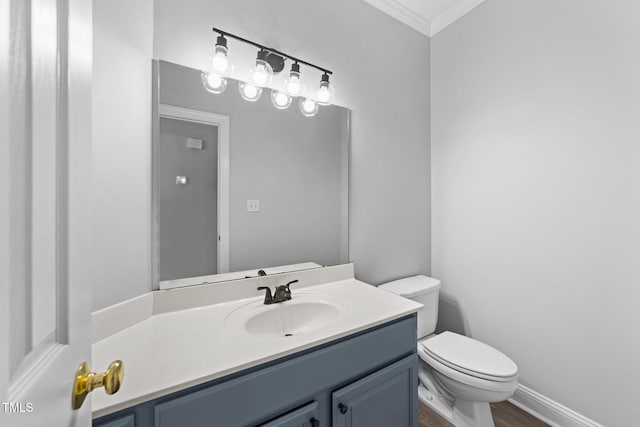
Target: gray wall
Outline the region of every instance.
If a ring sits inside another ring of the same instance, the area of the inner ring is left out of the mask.
[[[352,110],[350,195],[349,204],[349,259],[355,263],[357,277],[375,284],[406,275],[429,272],[430,207],[429,156],[429,39],[359,0],[331,0],[320,2],[292,0],[265,1],[255,0],[226,1],[192,0],[177,2],[170,0],[156,0],[155,5],[154,57],[199,69],[204,69],[207,50],[212,47],[216,37],[209,29],[215,26],[295,55],[328,68],[335,72],[332,80],[337,88],[336,103]],[[248,61],[236,68],[236,73],[242,73],[257,51],[251,49],[244,58],[244,51],[238,46],[235,59]]]
[[[303,117],[295,104],[286,110],[278,110],[273,107],[267,92],[254,104],[241,99],[235,80],[223,94],[215,95],[203,90],[199,70],[159,61],[159,98],[161,103],[230,116],[229,180],[230,184],[229,228],[230,240],[230,271],[290,264],[309,261],[324,265],[334,265],[347,260],[341,258],[341,223],[345,207],[342,202],[342,193],[347,188],[346,173],[342,171],[344,152],[348,144],[347,109],[335,106],[323,108],[312,118]],[[260,213],[247,213],[247,202],[250,198],[260,200]],[[160,230],[165,223],[161,215]]]
[[[640,250],[640,47],[640,3],[623,0],[540,0],[534,1],[488,0],[432,39],[433,274],[443,280],[443,291],[458,303],[471,326],[470,334],[508,353],[519,365],[522,384],[607,426],[636,426],[640,417],[636,385],[640,380],[640,344],[636,329],[640,322],[640,265],[638,261]]]
[[[157,177],[159,230],[159,280],[170,280],[188,277],[217,274],[218,210],[217,186],[218,144],[218,130],[216,126],[165,118],[161,118],[159,128]],[[202,140],[202,149],[187,148],[187,138]],[[184,176],[187,180],[186,184],[176,185],[176,176]]]
[[[151,61],[153,38],[153,0],[94,0],[92,124],[92,197],[93,240],[92,253],[94,277],[92,283],[87,283],[92,289],[93,308],[98,309],[144,293],[151,289],[150,227],[151,179],[150,158],[151,144]]]

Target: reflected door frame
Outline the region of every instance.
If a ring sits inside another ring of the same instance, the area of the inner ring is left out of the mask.
[[[229,116],[165,104],[158,104],[157,123],[162,118],[173,119],[216,126],[218,134],[218,159],[217,172],[218,176],[217,187],[218,214],[217,223],[218,230],[217,253],[218,273],[229,273],[229,158],[230,136],[230,120]],[[157,152],[156,145],[159,140],[159,132],[154,132],[153,157],[154,161],[152,185],[152,228],[152,273],[154,289],[159,289],[159,244],[158,237],[159,223],[158,219],[159,199],[157,177]]]

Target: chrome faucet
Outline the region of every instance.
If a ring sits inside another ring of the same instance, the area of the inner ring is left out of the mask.
[[[277,286],[272,297],[271,290],[269,287],[258,287],[257,290],[266,290],[264,302],[265,306],[266,305],[288,301],[292,299],[290,285],[298,282],[298,280],[293,280],[285,285]]]

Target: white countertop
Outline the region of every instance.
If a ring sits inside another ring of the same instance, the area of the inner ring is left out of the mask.
[[[297,293],[331,295],[344,301],[349,307],[340,320],[319,330],[289,337],[267,338],[237,333],[237,329],[224,327],[226,317],[238,307],[260,300],[264,297],[246,298],[197,307],[155,314],[94,343],[92,367],[100,371],[112,361],[118,359],[123,360],[125,368],[124,382],[118,393],[109,396],[99,389],[92,393],[92,414],[95,418],[177,391],[218,378],[319,345],[416,312],[422,305],[351,278],[292,290],[294,300]]]

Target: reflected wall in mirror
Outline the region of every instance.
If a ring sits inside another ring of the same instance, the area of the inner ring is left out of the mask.
[[[156,290],[161,282],[189,278],[193,281],[178,281],[183,284],[201,284],[210,275],[310,262],[322,265],[333,265],[348,262],[348,199],[349,109],[336,106],[322,107],[315,117],[303,117],[295,102],[286,110],[274,109],[267,89],[257,102],[246,102],[239,94],[237,81],[230,80],[224,94],[211,94],[202,87],[200,71],[164,61],[156,61],[154,65],[154,78],[158,82],[154,99],[154,156],[153,185],[154,231],[153,235],[154,269]],[[190,111],[189,118],[175,118],[170,111]]]

